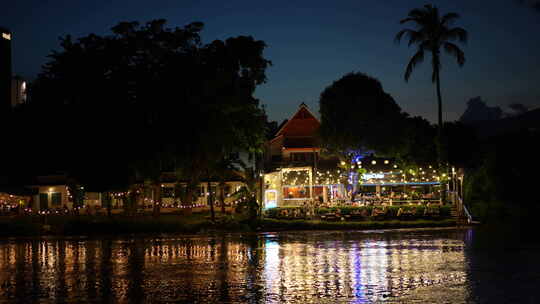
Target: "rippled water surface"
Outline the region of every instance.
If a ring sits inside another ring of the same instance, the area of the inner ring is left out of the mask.
[[[396,232],[301,232],[250,234],[234,234],[222,236],[176,236],[141,238],[0,240],[0,303],[7,302],[31,303],[36,302],[122,302],[126,303],[169,302],[194,303],[540,303],[540,297],[534,294],[540,281],[539,252],[533,249],[497,252],[470,250],[475,238],[474,230],[416,230]]]

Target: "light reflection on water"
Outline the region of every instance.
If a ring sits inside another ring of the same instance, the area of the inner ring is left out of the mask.
[[[336,232],[309,232],[244,235],[108,239],[91,240],[79,239],[20,240],[0,241],[0,302],[127,302],[132,303],[158,301],[224,303],[371,303],[432,302],[428,297],[449,303],[465,303],[471,300],[470,262],[465,249],[472,236],[466,231],[449,231],[375,234]]]

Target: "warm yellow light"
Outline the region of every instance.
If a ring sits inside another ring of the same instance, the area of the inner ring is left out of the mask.
[[[374,160],[372,160],[371,164],[374,165],[376,164],[376,161]]]
[[[54,188],[53,189],[52,187],[48,189],[49,192],[53,192]]]
[[[344,166],[345,166],[346,162],[345,164],[345,161],[341,161],[341,165]]]
[[[11,40],[11,34],[9,33],[2,33],[2,38],[6,39],[7,40]]]
[[[392,167],[396,168],[399,166],[395,165]]]
[[[384,164],[388,164],[389,162],[390,161],[386,160],[385,159]]]

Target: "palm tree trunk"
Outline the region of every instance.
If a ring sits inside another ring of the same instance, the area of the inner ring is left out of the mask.
[[[434,67],[435,80],[436,84],[437,97],[438,101],[438,124],[437,147],[437,157],[439,166],[441,166],[445,158],[444,156],[443,137],[442,139],[443,133],[443,126],[442,105],[442,101],[440,85],[440,79],[439,58],[438,54],[434,54],[434,62],[436,63]]]

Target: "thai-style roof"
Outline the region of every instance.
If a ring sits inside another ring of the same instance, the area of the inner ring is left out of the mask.
[[[278,131],[275,136],[276,137],[283,135],[283,136],[288,137],[292,136],[295,137],[300,137],[304,136],[307,137],[311,136],[315,136],[318,129],[320,125],[320,121],[316,117],[308,108],[306,104],[302,103],[297,111]]]

